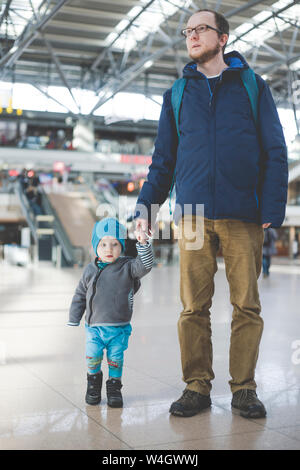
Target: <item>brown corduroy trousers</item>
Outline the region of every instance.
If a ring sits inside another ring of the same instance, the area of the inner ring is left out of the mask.
[[[206,395],[210,393],[214,373],[212,367],[213,356],[212,352],[210,311],[214,289],[214,276],[217,270],[216,254],[220,243],[225,264],[226,275],[230,290],[230,301],[233,307],[230,344],[229,371],[232,378],[229,382],[232,393],[242,388],[256,389],[256,383],[254,379],[255,370],[263,327],[263,321],[260,315],[261,309],[257,281],[261,271],[264,231],[261,225],[231,219],[213,220],[193,215],[186,215],[179,222],[179,235],[178,240],[180,252],[180,294],[183,307],[178,324],[179,343],[180,343],[183,379],[188,384],[186,388]]]

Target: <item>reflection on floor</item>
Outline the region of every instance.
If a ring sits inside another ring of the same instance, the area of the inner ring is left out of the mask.
[[[221,262],[215,278],[215,294],[213,299],[212,318],[215,378],[212,391],[213,408],[191,418],[181,419],[170,416],[168,410],[171,402],[179,397],[184,387],[181,377],[180,362],[176,323],[181,307],[179,296],[179,266],[156,266],[142,282],[142,289],[136,294],[133,332],[125,359],[123,383],[124,409],[109,409],[106,404],[105,390],[101,405],[94,407],[85,404],[86,374],[84,352],[84,325],[74,329],[66,326],[69,304],[81,273],[80,269],[57,270],[48,264],[27,268],[0,265],[1,292],[0,319],[0,449],[165,449],[169,450],[220,449],[300,449],[300,323],[299,318],[300,290],[300,273],[287,266],[272,268],[270,278],[259,280],[265,326],[257,369],[258,396],[265,402],[268,414],[264,420],[247,420],[231,412],[228,367],[228,355],[231,315],[232,308],[229,301],[229,291],[223,266]],[[106,380],[108,366],[104,364],[104,376]]]

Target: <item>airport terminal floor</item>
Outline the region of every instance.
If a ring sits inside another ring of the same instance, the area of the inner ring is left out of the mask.
[[[123,376],[123,409],[108,408],[104,386],[100,405],[90,406],[85,403],[86,379],[84,324],[76,328],[67,327],[68,308],[82,269],[58,269],[45,262],[27,268],[0,264],[1,289],[0,370],[0,449],[28,450],[135,450],[139,449],[166,450],[193,450],[272,449],[291,450],[300,449],[300,360],[299,299],[300,265],[272,263],[270,278],[259,277],[260,295],[265,326],[261,344],[256,376],[259,397],[267,407],[266,419],[244,419],[230,409],[231,396],[229,388],[228,355],[232,306],[229,300],[229,291],[222,259],[215,277],[215,293],[213,298],[212,321],[215,378],[212,390],[212,407],[190,418],[169,416],[170,403],[181,395],[184,385],[181,379],[181,367],[176,324],[181,308],[179,296],[179,266],[155,266],[150,274],[142,280],[142,289],[136,294],[132,334],[126,354]],[[107,365],[103,360],[104,385],[107,377]]]

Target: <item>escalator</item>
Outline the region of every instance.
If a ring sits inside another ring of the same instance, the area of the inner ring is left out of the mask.
[[[87,203],[87,199],[79,192],[57,193],[53,192],[43,193],[43,207],[47,208],[48,214],[50,210],[55,217],[57,228],[64,239],[63,241],[71,248],[73,260],[73,264],[84,265],[89,260],[89,255],[91,244],[91,236],[94,224],[96,220]]]
[[[126,214],[126,207],[119,206],[122,202],[118,193],[107,179],[102,178],[95,181],[91,176],[81,179],[85,182],[81,184],[74,184],[70,183],[54,185],[39,185],[40,199],[40,210],[38,214],[34,213],[33,207],[26,195],[20,181],[16,182],[16,192],[19,198],[23,213],[29,226],[35,243],[38,247],[40,253],[48,251],[42,259],[52,259],[55,263],[58,256],[62,259],[61,266],[82,266],[91,260],[91,235],[95,222],[105,216],[119,217],[120,213]],[[49,254],[52,249],[53,255]],[[51,238],[51,248],[49,245]]]
[[[106,179],[102,177],[94,181],[85,180],[85,184],[93,194],[98,204],[96,212],[97,216],[104,216],[107,210],[107,215],[119,218],[121,213],[127,209],[121,205],[121,200],[118,193],[111,183]]]
[[[19,200],[20,204],[23,214],[25,217],[35,243],[37,243],[38,238],[37,233],[37,226],[34,212],[27,197],[26,196],[21,183],[22,182],[18,181],[15,184],[14,190]]]
[[[61,266],[83,266],[86,262],[90,260],[91,233],[95,222],[95,218],[87,206],[81,192],[62,193],[58,193],[50,191],[46,191],[41,186],[40,191],[41,198],[40,203],[40,212],[36,214],[25,193],[21,183],[18,181],[15,187],[15,191],[19,199],[22,211],[26,219],[38,252],[37,258],[40,260],[50,260]]]

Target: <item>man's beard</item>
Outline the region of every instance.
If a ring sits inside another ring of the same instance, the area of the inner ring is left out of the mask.
[[[214,58],[214,57],[218,55],[221,50],[221,48],[220,44],[217,43],[215,47],[211,49],[205,51],[201,54],[199,56],[193,57],[191,54],[190,57],[198,64],[203,64]]]

